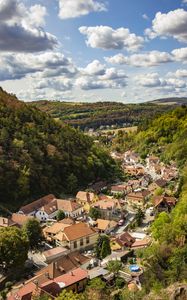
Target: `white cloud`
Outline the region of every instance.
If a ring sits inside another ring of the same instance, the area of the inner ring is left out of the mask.
[[[106,11],[106,5],[100,1],[90,0],[59,0],[59,16],[61,19],[65,19],[78,17],[89,14],[91,12],[97,12]]]
[[[110,80],[100,80],[96,78],[94,79],[90,77],[80,77],[76,80],[75,85],[83,90],[103,89],[119,89],[125,87],[127,84],[125,80],[124,79]]]
[[[172,52],[172,56],[173,55],[175,60],[178,61],[182,61],[180,62],[186,63],[187,61],[187,47],[183,48],[174,49]]]
[[[140,85],[144,87],[151,88],[160,89],[168,91],[176,92],[183,91],[183,89],[185,89],[187,85],[185,81],[174,77],[167,78],[167,76],[163,77],[160,77],[158,73],[149,73],[147,74],[140,74],[135,77],[136,82]],[[170,75],[171,76],[172,76],[171,72]]]
[[[72,80],[69,79],[64,77],[59,78],[45,79],[42,80],[37,83],[36,82],[35,88],[38,89],[53,89],[59,91],[67,91],[72,89],[73,85]]]
[[[143,19],[148,20],[149,20],[149,17],[145,14],[143,14],[142,17]]]
[[[187,69],[178,69],[175,73],[176,77],[182,78],[180,77],[184,78],[182,77],[187,77]]]
[[[46,52],[39,55],[28,53],[29,54],[19,53],[15,54],[11,53],[7,54],[0,54],[0,63],[1,67],[0,72],[0,81],[15,79],[20,79],[25,77],[29,74],[33,74],[37,73],[37,77],[44,77],[59,76],[64,74],[68,77],[71,77],[75,75],[77,71],[75,67],[70,59],[65,57],[62,53],[56,52]]]
[[[86,66],[86,68],[84,68],[80,69],[83,74],[92,75],[104,75],[105,73],[105,65],[101,64],[98,60],[95,60],[93,61]]]
[[[41,26],[45,24],[45,17],[47,13],[46,8],[40,5],[35,5],[28,8],[19,0],[1,0],[0,3],[0,51],[9,52],[37,52],[54,49],[55,46],[57,46],[57,40],[55,36],[49,33],[44,31]]]
[[[74,84],[84,90],[111,88],[117,89],[126,86],[126,80],[127,76],[125,72],[121,70],[117,70],[116,68],[106,68],[106,65],[102,64],[97,60],[95,60],[90,63],[84,68],[80,68],[79,70],[82,76],[81,76],[76,80],[76,84]]]
[[[89,27],[83,26],[79,28],[80,33],[87,36],[86,44],[91,47],[94,48],[100,48],[105,50],[114,49],[126,49],[129,51],[136,51],[142,47],[144,41],[143,37],[135,35],[134,33],[130,33],[129,29],[127,28],[123,28],[123,27],[116,29],[114,29],[108,26],[103,26]]]
[[[135,79],[141,86],[148,87],[158,87],[166,84],[165,83],[162,79],[159,78],[159,74],[157,73],[149,73],[147,74],[141,74],[136,76]]]
[[[183,10],[185,9],[177,9],[169,12],[165,14],[158,12],[155,16],[154,20],[152,22],[152,27],[151,29],[149,28],[145,30],[145,34],[150,38],[152,39],[158,36],[163,37],[172,37],[176,39],[181,42],[187,42],[187,11]]]
[[[125,56],[122,54],[121,53],[111,57],[106,57],[105,59],[108,63],[117,64],[124,64],[131,65],[137,67],[149,67],[156,66],[161,64],[170,62],[173,60],[171,55],[169,53],[165,52],[154,51],[150,51],[150,52],[139,54],[134,54],[130,56]]]

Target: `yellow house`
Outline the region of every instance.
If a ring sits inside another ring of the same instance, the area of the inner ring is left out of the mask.
[[[92,204],[96,202],[98,199],[97,195],[92,192],[80,191],[79,191],[76,196],[76,199],[77,203],[78,203],[83,206],[83,207],[85,211],[85,212],[89,212],[90,209]]]
[[[54,238],[55,241],[56,239],[56,243],[58,246],[62,246],[67,248],[71,251],[80,250],[90,249],[94,247],[97,241],[98,235],[96,231],[89,227],[89,225],[85,223],[80,222],[72,225],[68,227],[64,228],[63,232],[59,232]]]

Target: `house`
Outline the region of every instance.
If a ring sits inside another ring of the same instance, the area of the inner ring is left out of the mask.
[[[36,279],[35,282],[30,282],[25,284],[20,288],[19,288],[17,292],[7,298],[7,300],[31,300],[35,298],[33,297],[38,297],[44,295],[48,296],[50,300],[51,299],[55,299],[60,293],[64,288],[68,291],[72,291],[78,293],[83,291],[87,283],[88,274],[87,271],[83,270],[79,268],[76,268],[76,269],[66,274],[64,274],[56,278],[52,279],[48,279],[43,283],[39,283]]]
[[[10,218],[0,217],[0,229],[2,227],[6,227],[15,226],[16,225]]]
[[[121,194],[125,193],[126,194],[129,190],[129,186],[126,184],[117,184],[119,185],[115,185],[111,186],[111,193],[114,194]]]
[[[135,250],[135,249],[139,249],[148,247],[151,243],[151,239],[149,238],[145,238],[141,240],[136,240],[131,246],[131,248]]]
[[[167,184],[167,181],[163,179],[159,179],[155,181],[149,185],[148,190],[153,193],[155,193],[153,192],[160,188],[164,188]]]
[[[13,213],[11,217],[12,222],[13,222],[17,225],[15,226],[21,227],[27,222],[32,219],[34,218],[31,216],[29,216],[17,213]]]
[[[53,205],[51,203],[55,200],[55,196],[52,194],[50,194],[30,203],[26,205],[21,207],[18,213],[21,214],[37,217],[36,218],[41,221],[45,221],[49,218],[51,218],[53,217]],[[49,208],[49,209],[48,213],[44,212],[46,211],[41,209],[44,207],[45,207]],[[48,207],[49,203],[52,207],[50,205],[50,208]],[[55,208],[56,210],[56,205]]]
[[[98,237],[98,233],[94,230],[90,228],[88,224],[79,222],[81,223],[74,224],[65,228],[64,228],[63,232],[59,232],[54,238],[56,242],[56,244],[67,248],[71,250],[72,251],[79,250],[83,250],[93,248],[95,245]]]
[[[29,220],[33,218],[34,217],[29,216],[16,213],[13,213],[11,217],[8,218],[0,217],[0,227],[7,227],[14,226],[21,227]]]
[[[57,287],[60,287],[60,291],[63,291],[61,290],[66,289],[66,291],[72,291],[76,293],[84,292],[83,291],[86,286],[88,278],[88,273],[87,271],[80,268],[78,268],[66,274],[65,274],[58,277],[45,283],[41,284],[41,289],[43,289],[49,293],[50,293],[50,285],[56,283]],[[59,294],[59,290],[56,294],[56,295]],[[48,290],[47,288],[48,286]]]
[[[94,183],[90,185],[89,184],[89,189],[90,189],[96,193],[98,193],[103,192],[101,191],[107,188],[107,182],[105,181],[99,181]]]
[[[148,169],[149,169],[153,166],[151,165],[155,165],[159,164],[160,160],[159,157],[152,155],[153,156],[148,156],[146,159],[146,161]]]
[[[37,281],[39,285],[43,284],[49,280],[53,280],[58,277],[74,270],[78,268],[85,269],[85,271],[90,264],[91,258],[87,257],[82,254],[79,253],[79,251],[73,251],[75,252],[70,252],[66,254],[65,254],[61,257],[59,257],[52,262],[47,266],[36,272],[34,277],[28,280],[27,282],[35,282]]]
[[[123,214],[122,207],[119,200],[118,199],[108,198],[107,199],[101,200],[98,201],[93,204],[92,203],[92,207],[94,207],[98,209],[101,215],[101,218],[104,219],[109,220],[113,220],[117,221],[123,218]]]
[[[125,152],[123,156],[124,156],[124,162],[127,163],[135,164],[139,162],[140,159],[139,154],[132,151],[128,151],[126,152]]]
[[[62,210],[65,213],[66,217],[70,217],[75,218],[81,216],[83,212],[83,206],[78,203],[74,200],[67,200],[57,199],[57,208],[58,210]]]
[[[135,179],[133,180],[129,180],[127,183],[129,187],[129,191],[133,191],[141,187],[141,180]]]
[[[176,199],[175,197],[171,197],[162,195],[163,196],[157,196],[153,197],[153,201],[154,207],[156,212],[161,212],[163,211],[170,212],[172,209],[176,204]]]
[[[112,231],[117,227],[117,222],[112,220],[97,219],[96,222],[96,227],[94,228],[98,229],[99,232],[103,233],[108,234]]]
[[[123,168],[125,172],[126,173],[132,176],[136,176],[137,177],[145,175],[145,171],[143,167],[137,167],[126,165],[128,166],[124,166]]]
[[[64,224],[63,222],[59,221],[60,222],[56,222],[51,225],[47,226],[43,229],[43,233],[46,239],[51,242],[52,240],[53,242],[54,236],[55,236],[60,232],[64,230],[64,227],[65,229],[67,227],[72,225],[68,224]]]
[[[133,237],[127,232],[123,232],[123,233],[119,235],[116,239],[116,243],[120,245],[121,249],[130,248],[135,241],[136,241],[134,237]]]
[[[96,200],[97,202],[97,197],[94,193],[90,192],[83,191],[79,191],[76,196],[76,202],[83,206],[83,207],[86,212],[89,212],[92,202],[93,204]]]
[[[149,197],[150,193],[148,190],[144,190],[140,191],[134,192],[128,194],[126,198],[127,203],[131,206],[144,207],[144,206],[146,202]]]
[[[44,258],[46,263],[48,263],[48,264],[52,262],[57,259],[62,257],[69,253],[69,250],[60,246],[58,247],[57,247],[47,250],[43,252],[42,251],[42,255]]]

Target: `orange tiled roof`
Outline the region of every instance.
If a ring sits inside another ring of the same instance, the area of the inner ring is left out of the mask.
[[[23,226],[28,220],[33,219],[33,217],[24,215],[22,214],[17,213],[13,213],[11,217],[11,219],[12,221],[20,226]]]
[[[91,206],[95,207],[99,207],[99,208],[104,210],[107,209],[113,209],[115,208],[120,209],[121,207],[119,200],[110,198],[109,199],[101,200],[96,202]]]
[[[72,241],[83,237],[92,235],[96,232],[94,230],[90,228],[88,224],[79,222],[81,223],[74,224],[64,229],[64,233],[68,240]]]
[[[78,209],[81,208],[81,205],[80,205],[76,202],[72,200],[67,200],[57,199],[57,205],[59,210],[67,211],[68,212],[73,212]]]
[[[81,191],[79,191],[76,196],[76,200],[77,199],[86,203],[89,202],[93,202],[94,198],[95,198],[95,194],[91,192]]]

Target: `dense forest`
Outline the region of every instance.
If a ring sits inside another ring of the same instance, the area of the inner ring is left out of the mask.
[[[175,105],[160,105],[151,103],[135,104],[126,104],[115,102],[107,102],[85,103],[72,103],[56,101],[36,101],[29,104],[38,108],[42,111],[46,112],[54,118],[59,119],[68,124],[74,127],[78,127],[83,130],[91,128],[96,129],[100,128],[100,126],[112,125],[116,125],[120,127],[136,126],[144,122],[147,118],[151,119],[167,111],[172,109]]]
[[[28,201],[49,193],[53,193],[58,196],[63,192],[68,193],[72,193],[81,187],[85,187],[88,183],[96,181],[100,179],[113,179],[118,171],[118,167],[104,149],[98,147],[93,143],[92,139],[86,136],[80,131],[56,121],[46,114],[37,109],[27,105],[19,100],[13,95],[8,94],[1,89],[0,92],[0,202],[2,206],[12,209],[16,209],[22,204]]]

